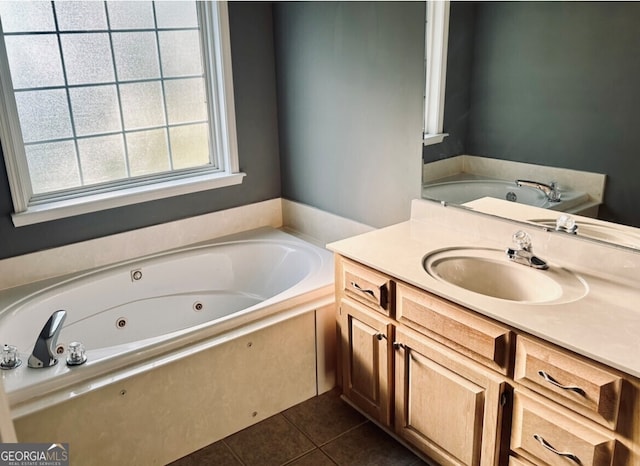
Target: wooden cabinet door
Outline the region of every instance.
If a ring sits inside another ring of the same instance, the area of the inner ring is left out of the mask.
[[[385,425],[391,425],[391,385],[392,363],[390,359],[393,328],[389,320],[378,313],[346,298],[340,301],[340,309],[343,370],[343,394],[370,416]]]
[[[472,363],[456,353],[435,342],[404,328],[397,328],[394,346],[395,356],[395,426],[397,434],[442,465],[497,466],[500,462],[500,444],[503,397],[507,384],[501,377],[478,365]]]

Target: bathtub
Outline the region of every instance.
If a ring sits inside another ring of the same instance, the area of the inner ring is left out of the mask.
[[[553,210],[565,211],[583,203],[588,200],[588,195],[582,192],[567,190],[560,190],[561,198],[559,202],[550,202],[542,190],[527,186],[519,186],[513,181],[490,179],[471,179],[428,184],[423,185],[422,198],[443,201],[454,204],[463,204],[484,197],[491,197]]]
[[[0,292],[0,345],[7,344],[17,346],[22,365],[16,369],[0,371],[14,417],[26,415],[131,376],[189,356],[217,344],[329,303],[333,301],[333,259],[329,252],[280,230],[264,228],[209,242],[129,261],[111,266],[7,290]],[[66,354],[62,354],[54,367],[39,369],[27,368],[27,361],[37,337],[50,315],[59,308],[68,312],[58,342],[61,353],[70,342],[79,341],[86,347],[87,363],[70,368],[65,362]]]

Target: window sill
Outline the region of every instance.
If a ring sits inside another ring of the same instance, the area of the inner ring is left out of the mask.
[[[181,195],[212,189],[241,184],[245,173],[219,173],[202,175],[178,180],[172,180],[159,183],[86,196],[29,206],[26,211],[12,214],[13,223],[17,227],[39,223],[129,205]]]
[[[448,133],[431,134],[427,134],[425,133],[423,137],[423,146],[433,145],[434,144],[441,143],[444,139],[444,138],[448,136]]]

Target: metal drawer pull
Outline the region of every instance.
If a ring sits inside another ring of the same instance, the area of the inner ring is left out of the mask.
[[[363,288],[355,282],[353,281],[352,280],[351,285],[352,287],[358,291],[359,291],[362,293],[368,294],[375,298],[375,294],[373,290],[369,289],[365,289]]]
[[[376,338],[380,341],[387,338],[385,334],[382,333],[378,333],[376,336]]]
[[[573,461],[578,464],[582,464],[578,457],[571,453],[565,452],[561,452],[557,450],[551,445],[541,436],[537,434],[533,434],[533,438],[540,443],[543,447],[557,455],[567,458]]]
[[[586,397],[586,392],[581,388],[577,386],[563,385],[556,381],[552,376],[541,370],[537,374],[544,378],[544,380],[553,385],[564,390],[572,391]]]

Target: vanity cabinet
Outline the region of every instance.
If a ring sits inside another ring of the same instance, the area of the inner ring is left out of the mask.
[[[370,311],[360,304],[348,299],[341,299],[339,307],[340,318],[341,339],[344,343],[341,351],[343,372],[343,393],[364,412],[381,424],[389,426],[391,422],[392,367],[391,352],[391,343],[393,339],[393,327],[390,320]]]
[[[504,393],[508,388],[505,377],[488,368],[495,367],[504,373],[510,339],[509,331],[499,326],[469,319],[458,319],[461,310],[441,299],[403,284],[379,272],[338,256],[336,263],[338,314],[338,325],[340,329],[343,395],[358,408],[421,452],[443,465],[498,466],[499,460]]]
[[[499,449],[499,435],[502,421],[502,397],[507,386],[505,380],[462,356],[419,334],[401,326],[396,329],[395,348],[395,430],[398,435],[442,465],[498,465]]]
[[[378,271],[336,255],[336,292],[338,305],[339,349],[344,397],[390,432],[440,465],[503,466],[561,465],[570,466],[640,466],[640,380],[491,319]]]

